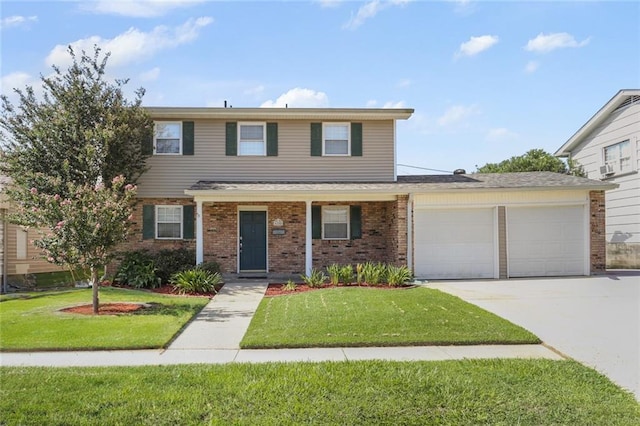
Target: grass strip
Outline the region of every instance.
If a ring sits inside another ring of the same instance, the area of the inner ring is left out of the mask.
[[[350,288],[339,287],[263,299],[241,344],[241,348],[276,348],[319,347],[376,346],[493,344],[521,344],[540,343],[539,339],[530,332],[478,307],[435,289],[419,288],[390,290],[354,287]]]

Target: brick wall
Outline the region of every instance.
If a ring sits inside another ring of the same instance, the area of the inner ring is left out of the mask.
[[[408,195],[400,195],[395,202],[389,203],[388,215],[390,224],[389,247],[388,259],[386,262],[392,263],[398,266],[407,266],[407,209]]]
[[[590,262],[592,275],[603,274],[606,270],[606,241],[605,218],[606,215],[604,191],[590,191],[589,195],[590,201]]]

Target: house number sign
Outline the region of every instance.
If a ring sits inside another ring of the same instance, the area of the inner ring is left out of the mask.
[[[273,220],[273,226],[276,227],[282,227],[283,225],[283,220],[281,219],[277,219]]]

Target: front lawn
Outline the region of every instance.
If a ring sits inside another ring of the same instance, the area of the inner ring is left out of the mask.
[[[148,292],[105,287],[100,289],[100,302],[137,302],[151,304],[152,308],[146,309],[138,313],[113,316],[97,316],[73,314],[60,312],[61,308],[91,303],[91,289],[43,293],[32,293],[26,298],[6,299],[0,303],[0,350],[17,351],[21,350],[122,349],[163,348],[173,337],[210,299],[204,298],[192,298],[161,295]]]
[[[241,348],[381,346],[487,344],[512,344],[541,343],[536,336],[522,328],[458,298],[433,289],[421,288],[387,290],[371,288],[339,287],[263,299],[241,343]]]
[[[92,368],[0,368],[0,417],[6,425],[87,425],[268,424],[287,425],[310,424],[396,424],[409,425],[438,424],[465,425],[488,424],[515,425],[634,425],[640,423],[640,409],[632,395],[623,391],[597,372],[572,361],[526,360],[464,360],[432,362],[386,362],[382,361],[164,366]]]

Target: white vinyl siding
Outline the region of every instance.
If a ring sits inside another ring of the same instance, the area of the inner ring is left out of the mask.
[[[238,140],[238,156],[266,156],[266,127],[265,123],[239,123]]]
[[[28,248],[28,236],[27,231],[21,227],[16,227],[16,259],[23,260],[27,259]]]
[[[155,122],[154,145],[154,155],[180,155],[182,152],[182,122]]]
[[[153,156],[146,160],[149,170],[142,175],[138,182],[138,196],[142,198],[185,198],[184,190],[201,180],[245,181],[307,181],[344,181],[348,182],[383,181],[390,182],[394,181],[394,162],[389,160],[394,158],[394,135],[393,120],[363,122],[363,140],[366,147],[363,157],[332,156],[324,157],[313,157],[309,155],[310,125],[313,120],[286,120],[278,121],[278,156],[269,157],[251,156],[226,156],[225,150],[226,128],[224,120],[200,120],[195,122],[195,138],[198,148],[196,156]]]
[[[323,156],[350,156],[350,123],[323,123]]]
[[[182,206],[156,206],[156,239],[182,239],[182,213],[183,209]]]
[[[322,239],[349,239],[349,206],[322,206]]]

